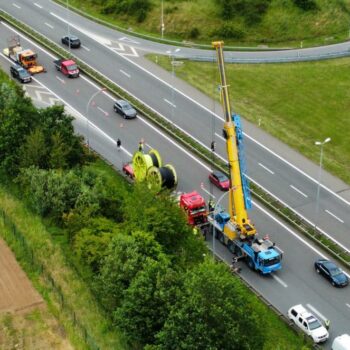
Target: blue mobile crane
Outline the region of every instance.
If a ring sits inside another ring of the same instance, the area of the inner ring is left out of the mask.
[[[225,119],[223,134],[226,141],[226,145],[229,167],[230,186],[228,195],[229,210],[227,212],[221,208],[216,212],[212,213],[209,220],[214,227],[215,236],[239,259],[244,259],[250,268],[259,271],[263,274],[268,274],[281,268],[282,251],[266,236],[262,239],[258,239],[256,229],[249,219],[247,210],[252,206],[248,179],[246,176],[246,168],[244,159],[243,136],[240,119],[238,115],[231,115],[228,87],[225,73],[222,41],[217,41],[212,43],[216,50],[221,83],[221,98]]]

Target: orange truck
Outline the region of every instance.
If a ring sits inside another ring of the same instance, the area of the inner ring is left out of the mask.
[[[9,39],[8,42],[8,47],[3,50],[4,55],[10,58],[14,62],[19,64],[29,72],[29,73],[34,74],[45,72],[45,68],[37,63],[37,54],[30,49],[23,49],[20,44],[19,35]]]

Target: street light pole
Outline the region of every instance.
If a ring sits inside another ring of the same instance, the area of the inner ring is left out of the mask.
[[[214,222],[215,218],[215,217],[218,206],[221,201],[224,197],[226,195],[231,191],[226,191],[228,192],[224,192],[219,198],[214,207],[213,213],[213,217],[212,218]],[[213,257],[215,260],[215,227],[213,223],[212,227],[212,231],[213,241],[212,240],[213,246]]]
[[[89,111],[89,107],[93,98],[102,92],[106,91],[106,88],[103,88],[97,91],[98,92],[93,93],[88,102],[86,106],[86,116],[87,128],[86,126],[87,132],[87,142],[88,148],[90,151],[89,136],[89,117],[88,113]]]
[[[69,7],[68,0],[66,0],[66,4],[67,20],[67,28],[68,42],[69,54],[71,51],[71,46],[70,37],[70,33],[69,16]]]
[[[316,202],[315,221],[315,222],[314,228],[316,232],[317,227],[318,215],[319,209],[319,205],[320,189],[321,177],[323,161],[323,148],[325,144],[331,141],[331,138],[327,137],[323,142],[317,141],[315,143],[316,146],[320,146],[320,160],[318,176],[318,180],[317,191]]]
[[[163,40],[165,27],[164,22],[164,11],[163,0],[161,0],[161,37]]]

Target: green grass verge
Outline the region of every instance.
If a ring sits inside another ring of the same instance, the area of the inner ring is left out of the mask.
[[[350,120],[348,115],[350,108],[350,82],[348,75],[350,64],[350,58],[345,58],[318,62],[308,62],[288,64],[270,64],[248,65],[226,64],[227,79],[229,84],[233,110],[248,120],[256,124],[260,122],[261,128],[295,149],[316,163],[319,163],[320,149],[313,144],[317,140],[323,141],[326,137],[331,137],[332,141],[324,147],[324,166],[328,171],[350,184],[350,145],[349,140]],[[176,68],[176,75],[211,97],[219,100],[219,95],[215,86],[219,85],[218,69],[216,63],[202,63],[185,61],[182,65]],[[168,57],[162,56],[157,56],[159,65],[170,71],[171,65]],[[155,61],[155,56],[150,54],[149,59]]]
[[[303,11],[294,5],[292,0],[271,0],[269,8],[262,20],[252,24],[247,24],[243,18],[239,16],[227,21],[223,20],[217,0],[185,1],[164,1],[164,10],[165,38],[171,40],[194,42],[200,44],[210,44],[212,39],[224,38],[229,46],[253,46],[261,44],[277,47],[299,47],[302,40],[304,47],[309,46],[322,45],[347,40],[349,36],[349,24],[350,18],[349,5],[341,0],[316,0],[318,11]],[[101,10],[105,4],[100,5],[91,1],[69,0],[70,6],[98,19],[117,26],[136,34],[148,34],[160,39],[160,19],[161,15],[160,0],[151,0],[152,6],[145,20],[139,24],[135,16],[128,16],[124,12],[119,14],[113,13],[106,15]],[[219,32],[223,24],[232,28],[234,33],[239,33],[238,37],[229,36],[225,37]],[[65,0],[55,0],[65,6]],[[198,35],[193,37],[194,30]]]
[[[111,324],[103,314],[90,291],[89,286],[83,280],[72,266],[62,250],[59,244],[55,243],[42,220],[26,208],[25,204],[18,199],[6,188],[0,186],[0,198],[1,208],[16,227],[25,237],[28,246],[33,252],[35,258],[51,276],[56,287],[60,289],[63,299],[64,307],[61,307],[62,301],[53,290],[52,285],[42,277],[42,272],[31,265],[20,241],[14,237],[11,229],[0,220],[0,234],[6,241],[14,252],[18,260],[48,304],[50,309],[64,327],[73,345],[78,349],[88,349],[83,336],[79,334],[73,323],[81,325],[87,330],[87,337],[101,349],[128,349],[121,334],[112,328]],[[74,323],[71,317],[73,311],[75,315]]]

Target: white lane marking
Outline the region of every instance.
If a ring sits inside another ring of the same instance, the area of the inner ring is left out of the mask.
[[[210,196],[215,199],[216,198],[215,195],[211,194],[204,186],[201,186],[201,189],[205,192]]]
[[[174,108],[176,108],[176,105],[171,102],[168,100],[164,98],[163,100]]]
[[[80,46],[87,51],[89,51],[91,50],[87,47],[83,45]]]
[[[310,304],[306,304],[306,306],[310,309],[324,321],[328,319],[314,307]]]
[[[350,308],[350,304],[346,303],[346,305],[349,309]]]
[[[271,174],[274,175],[274,172],[267,167],[261,163],[259,161],[258,165],[267,171]]]
[[[98,110],[102,112],[105,116],[108,116],[110,114],[108,112],[104,111],[101,107],[97,107]]]
[[[120,68],[120,72],[129,78],[131,77],[130,74],[127,73],[121,69]]]
[[[277,276],[276,276],[273,274],[271,274],[272,277],[285,288],[289,287],[288,286],[282,279]]]
[[[337,220],[342,223],[344,223],[344,221],[328,210],[327,209],[324,211],[333,217]]]
[[[45,21],[45,25],[52,29],[54,28],[52,25],[46,22]]]
[[[251,181],[253,181],[265,191],[274,198],[280,201],[284,205],[289,208],[298,215],[304,220],[313,226],[316,225],[296,210],[287,205],[288,204],[281,200],[275,195],[261,185],[256,181],[251,178],[252,177],[246,176]],[[5,27],[19,35],[24,38],[33,45],[54,59],[58,59],[56,57],[46,50],[42,48],[34,42],[17,31],[5,23],[1,22]],[[343,249],[348,252],[350,252],[350,249],[345,246],[339,242],[331,236],[327,232],[316,226],[317,229],[328,238],[338,245]],[[154,112],[158,113],[162,118],[169,121],[166,117],[157,111],[152,107],[146,103],[141,100],[129,91],[124,89],[128,94],[137,100],[141,102],[148,108]],[[190,133],[174,123],[173,123],[178,129],[188,136],[193,138],[197,142],[205,148],[209,150],[210,148],[202,142],[193,137]],[[82,75],[80,77],[99,90],[101,88],[93,82]],[[123,88],[114,82],[106,76],[100,73],[106,79],[120,88]],[[107,96],[113,101],[116,99],[113,96],[107,92],[102,92]],[[218,157],[226,162],[228,161],[221,156],[217,154]],[[134,65],[134,62],[126,58],[125,59]],[[12,61],[3,55],[9,62],[13,62]],[[263,145],[260,146],[270,150]],[[340,200],[343,198],[339,196]],[[256,141],[251,138],[254,142]],[[250,137],[245,134],[245,136]],[[324,188],[328,190],[325,186]],[[349,278],[350,275],[347,274]],[[281,158],[283,161],[285,160]],[[221,137],[220,135],[217,136]],[[333,193],[332,191],[329,192]]]
[[[37,3],[34,3],[35,6],[41,9],[44,8],[42,6]]]
[[[308,195],[307,195],[297,188],[295,186],[291,185],[290,186],[291,188],[306,198],[308,198]]]
[[[153,148],[150,144],[146,143],[145,144],[148,148],[153,149]]]
[[[56,80],[57,78],[61,83],[65,84],[65,82],[63,78],[56,76]]]
[[[135,44],[139,44],[140,43],[136,41],[132,39],[131,39],[128,37],[121,37],[123,38],[119,38],[118,40],[128,42]]]
[[[173,84],[168,83],[160,78],[137,63],[119,53],[114,51],[108,46],[92,37],[95,41],[99,43],[110,51],[114,52],[125,60],[138,68],[152,77],[178,93],[209,113],[217,118],[222,121],[224,121],[224,119],[212,111],[181,91],[174,87]],[[300,169],[283,158],[263,144],[256,140],[252,137],[243,132],[244,135],[261,147],[285,163],[315,183],[318,183],[318,181],[307,174]],[[345,199],[322,184],[320,186],[348,205],[350,205],[350,201],[345,200]],[[56,17],[65,23],[67,21],[51,12],[49,13]],[[84,33],[81,29],[71,24],[72,27],[83,33]],[[215,60],[217,55],[213,51],[213,59]]]
[[[14,3],[12,3],[13,6],[19,9],[20,9],[22,8],[18,5]]]
[[[211,168],[205,164],[188,151],[178,144],[168,136],[163,133],[154,126],[147,121],[143,118],[139,116],[139,118],[137,118],[147,125],[157,133],[176,147],[184,153],[189,157],[206,169],[206,170],[211,171]]]

